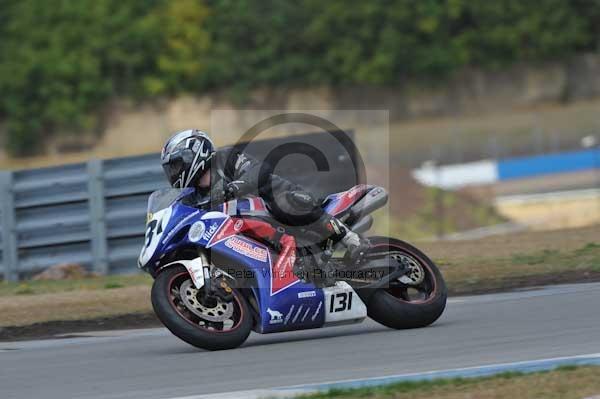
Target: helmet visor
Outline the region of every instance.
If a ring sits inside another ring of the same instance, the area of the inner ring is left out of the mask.
[[[168,161],[162,161],[162,167],[166,175],[168,180],[172,187],[177,188],[182,188],[182,184],[181,177],[184,170],[184,165],[183,161],[181,157],[169,157],[172,158]]]
[[[192,164],[195,157],[194,152],[190,149],[184,148],[171,153],[166,153],[162,160],[162,167],[172,187],[177,188],[182,188],[186,187],[186,182],[191,177],[187,175],[191,173],[190,167]],[[208,168],[206,167],[202,170],[197,171],[195,177],[199,178],[206,173]],[[208,158],[207,161],[212,157],[212,153]]]

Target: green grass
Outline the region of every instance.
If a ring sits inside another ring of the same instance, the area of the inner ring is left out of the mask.
[[[27,295],[34,294],[35,292],[29,283],[20,283],[16,288],[14,292],[17,295]]]
[[[543,276],[573,271],[578,272],[585,271],[600,272],[600,244],[592,242],[586,244],[573,250],[544,249],[525,253],[515,253],[507,257],[481,257],[476,255],[463,258],[434,258],[435,262],[441,269],[452,293],[457,294],[509,288],[515,284],[515,279],[521,278],[525,281]],[[118,275],[69,280],[51,281],[36,281],[30,280],[17,283],[0,282],[0,297],[16,295],[20,296],[41,294],[90,290],[104,290],[115,289],[132,286],[150,285],[152,281],[151,277],[145,274]]]
[[[590,242],[586,244],[586,245],[579,249],[574,252],[578,255],[586,255],[591,254],[598,253],[598,250],[600,250],[600,243],[596,243]]]
[[[377,234],[386,236],[401,237],[406,240],[417,240],[435,237],[440,229],[445,234],[449,234],[480,227],[490,226],[507,222],[504,218],[497,213],[494,208],[485,203],[474,201],[453,192],[441,190],[434,188],[425,188],[424,201],[416,211],[406,216],[396,218],[392,213],[379,212],[373,215],[375,219],[373,231]],[[441,204],[443,216],[439,216],[438,200]]]
[[[124,287],[142,285],[150,285],[152,281],[151,277],[146,274],[137,274],[135,275],[117,275],[68,280],[48,281],[39,281],[29,280],[25,282],[16,283],[3,281],[0,284],[0,297],[16,295],[29,295],[53,293],[87,290],[99,290],[120,288]]]
[[[525,390],[520,393],[519,397],[523,398],[532,397],[540,397],[536,391],[545,389],[541,387],[536,387],[533,383],[537,380],[544,380],[550,378],[556,383],[567,386],[574,377],[584,380],[598,380],[593,376],[600,376],[600,367],[592,366],[564,366],[552,370],[533,373],[509,372],[486,377],[471,378],[438,379],[426,381],[403,382],[381,386],[350,389],[332,389],[326,392],[299,396],[304,399],[355,398],[370,398],[385,399],[389,398],[454,397],[477,398],[483,390],[497,387],[498,391],[515,383],[530,385],[529,391]],[[598,385],[597,381],[589,385]],[[503,397],[500,391],[498,397]],[[580,390],[586,388],[579,386]]]
[[[104,288],[107,289],[123,288],[125,286],[121,283],[117,282],[107,282],[106,284],[105,282]]]
[[[559,251],[555,250],[547,250],[547,249],[540,252],[532,254],[514,254],[511,258],[512,263],[516,265],[524,265],[522,264],[530,265],[534,265],[547,263],[552,261],[561,255]]]
[[[473,241],[448,241],[422,242],[415,244],[433,258],[439,266],[447,283],[451,295],[462,295],[571,282],[600,281],[600,231],[597,226],[583,228],[543,232],[525,232],[512,235],[491,237]],[[145,312],[152,311],[148,297],[152,280],[146,273],[137,275],[95,277],[73,280],[51,281],[25,281],[18,283],[0,282],[0,326],[18,326],[48,321],[81,319]]]
[[[567,279],[572,277],[580,281],[582,273],[600,273],[600,244],[588,243],[581,247],[573,250],[544,249],[525,253],[516,253],[508,257],[488,258],[477,256],[459,259],[435,259],[436,264],[440,266],[450,290],[454,294],[466,294],[474,292],[490,291],[520,287],[549,284],[544,282],[547,278],[556,277],[563,275],[567,282],[574,282]]]
[[[589,242],[583,246],[572,251],[564,251],[562,252],[557,250],[545,249],[529,255],[525,254],[517,254],[513,256],[513,262],[516,263],[536,264],[552,262],[569,262],[577,264],[582,262],[589,265],[600,264],[600,244],[591,242]]]

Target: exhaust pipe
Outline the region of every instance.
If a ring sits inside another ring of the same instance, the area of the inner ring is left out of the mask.
[[[372,216],[371,215],[367,215],[352,225],[351,226],[352,231],[359,234],[365,233],[367,231],[372,227],[374,221]]]
[[[349,216],[347,220],[349,224],[353,224],[354,221],[360,222],[363,218],[379,208],[383,207],[388,202],[388,193],[383,187],[376,187],[371,190],[360,200],[350,208]]]

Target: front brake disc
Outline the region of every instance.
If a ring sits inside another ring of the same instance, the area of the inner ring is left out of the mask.
[[[179,289],[180,297],[187,309],[197,316],[205,320],[213,322],[224,322],[232,317],[234,310],[233,302],[225,302],[220,298],[216,297],[216,305],[213,307],[203,305],[198,299],[198,289],[193,284],[191,280],[186,280]]]

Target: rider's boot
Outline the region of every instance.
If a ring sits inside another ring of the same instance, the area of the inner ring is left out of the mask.
[[[327,230],[331,233],[330,238],[334,244],[341,242],[347,249],[344,259],[348,265],[354,265],[362,263],[369,248],[370,248],[370,244],[368,240],[361,237],[338,219],[334,217],[331,217],[326,225]]]

